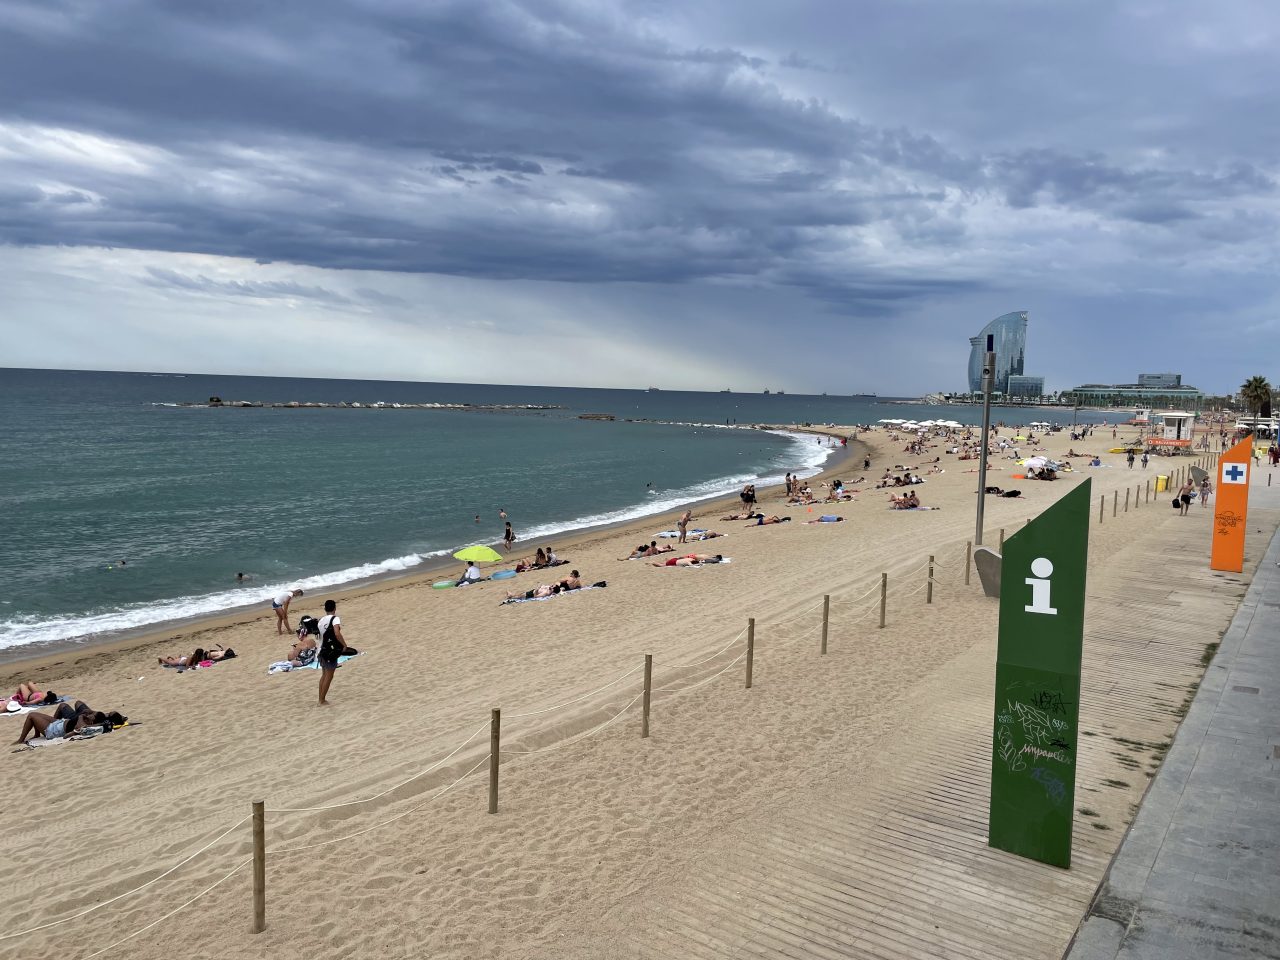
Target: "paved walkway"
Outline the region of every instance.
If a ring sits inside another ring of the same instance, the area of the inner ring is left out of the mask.
[[[1213,960],[1217,958],[1280,958],[1280,544],[1279,534],[1275,535],[1165,760],[1071,949],[1066,960]],[[1255,482],[1251,497],[1251,510],[1280,499],[1280,485],[1268,489]]]

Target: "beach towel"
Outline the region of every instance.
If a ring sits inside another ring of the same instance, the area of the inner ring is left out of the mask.
[[[268,674],[274,674],[307,669],[320,670],[318,660],[312,660],[311,662],[300,666],[295,666],[289,661],[280,661],[270,664],[268,668]],[[359,653],[352,655],[344,655],[339,657],[338,664],[340,666],[360,655]]]
[[[600,583],[587,586],[572,590],[567,590],[541,597],[527,597],[507,598],[499,603],[503,605],[550,600],[591,590],[604,588],[606,585],[605,581]]]
[[[17,753],[42,747],[48,747],[61,745],[76,741],[93,739],[102,735],[140,725],[140,721],[135,723],[127,721],[125,723],[114,727],[102,726],[93,726],[85,728],[68,737],[64,737],[53,740],[47,740],[42,737],[37,736],[21,745],[16,745],[11,752]]]
[[[661,538],[679,538],[679,530],[669,530],[657,533],[655,536]],[[693,534],[699,534],[707,532],[706,528],[699,528],[687,531],[686,537]]]
[[[4,710],[4,715],[9,716],[19,716],[42,708],[46,706],[54,706],[59,703],[67,702],[70,698],[66,696],[59,696],[56,700],[51,703],[37,703],[26,705],[15,711]]]

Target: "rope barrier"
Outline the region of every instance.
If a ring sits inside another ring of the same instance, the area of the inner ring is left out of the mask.
[[[745,651],[723,668],[703,680],[689,686],[681,688],[671,687],[664,687],[652,692],[656,694],[674,691],[672,697],[678,696],[696,689],[717,678],[743,660],[746,655]]]
[[[586,700],[615,685],[643,668],[643,665],[630,669],[614,680],[588,693],[575,698],[544,709],[518,714],[513,714],[507,717],[508,720],[521,719],[542,715]]]
[[[368,798],[314,807],[268,809],[264,812],[275,814],[283,814],[309,812],[318,812],[369,803],[379,799],[399,788],[437,769],[449,760],[473,741],[481,733],[490,727],[487,721],[461,744],[446,756],[429,767],[373,796]]]
[[[641,693],[631,700],[614,715],[598,726],[566,740],[560,741],[545,747],[526,750],[506,748],[502,751],[504,755],[523,756],[530,756],[547,752],[574,744],[603,730],[614,723],[636,703],[644,695]]]
[[[746,632],[746,628],[743,628],[740,632],[723,647],[705,659],[691,663],[681,665],[675,669],[687,669],[703,665],[711,660],[715,659],[735,644]]]
[[[351,834],[332,839],[309,844],[287,845],[271,848],[269,852],[276,853],[289,853],[331,845],[361,836],[404,817],[429,804],[451,790],[481,767],[489,762],[489,755],[487,751],[485,756],[472,768],[422,802],[411,807],[401,813]]]
[[[213,846],[251,818],[246,816],[202,847],[159,875],[132,889],[103,902],[87,908],[78,913],[68,917],[46,923],[17,932],[0,935],[0,941],[11,939],[27,935],[78,919],[134,894],[168,876]]]
[[[175,909],[125,937],[82,958],[82,960],[91,960],[139,935],[173,916],[213,890],[251,862],[253,858],[251,857],[243,861],[222,877]]]

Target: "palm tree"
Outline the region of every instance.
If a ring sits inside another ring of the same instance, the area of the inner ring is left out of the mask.
[[[1252,376],[1240,388],[1240,398],[1247,406],[1256,420],[1261,414],[1262,408],[1270,402],[1272,394],[1272,387],[1264,376]]]

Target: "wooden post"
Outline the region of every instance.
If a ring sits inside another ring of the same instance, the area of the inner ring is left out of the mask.
[[[930,555],[928,565],[928,578],[926,592],[926,603],[931,605],[933,596],[935,555]]]
[[[1103,523],[1105,507],[1105,495],[1100,496],[1100,505],[1099,522],[1100,526]]]
[[[1118,515],[1118,490],[1113,492],[1113,518]]]
[[[824,595],[823,602],[823,615],[820,652],[823,656],[827,653],[829,622],[829,617],[830,595]]]
[[[1129,488],[1126,488],[1126,495],[1125,512],[1129,511],[1130,494],[1131,492]]]
[[[265,810],[264,801],[252,801],[253,879],[252,887],[253,905],[253,920],[251,932],[255,934],[260,933],[265,929],[265,878],[266,874],[265,841]]]
[[[753,668],[754,644],[755,622],[754,618],[749,618],[748,624],[745,684],[746,689],[752,688]]]
[[[970,576],[972,557],[972,541],[967,541],[966,546],[964,577],[964,583],[966,586],[970,585]]]
[[[883,629],[885,627],[886,619],[887,591],[887,571],[882,576],[880,603],[879,628]]]
[[[1002,527],[999,532],[999,551],[1002,555],[1003,549],[1005,537],[1005,531]]]
[[[488,814],[496,814],[498,806],[498,789],[500,746],[500,730],[501,724],[499,708],[493,708],[491,712],[491,736],[489,776]]]
[[[1150,502],[1151,486],[1151,481],[1148,479],[1146,482],[1146,495],[1145,499],[1148,504]]]
[[[652,673],[652,654],[645,654],[644,675],[643,705],[642,716],[642,738],[649,738],[649,733]]]

